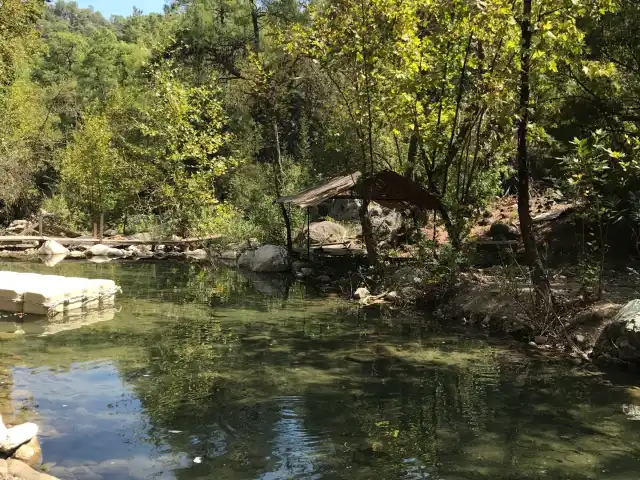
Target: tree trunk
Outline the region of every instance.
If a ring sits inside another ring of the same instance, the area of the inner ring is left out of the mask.
[[[279,134],[277,122],[274,120],[273,124],[274,128],[275,141],[276,145],[277,161],[278,167],[274,169],[275,190],[278,198],[281,196],[281,184],[284,176],[279,138]],[[292,233],[290,217],[286,207],[283,203],[280,203],[281,212],[286,231],[287,250],[289,259],[289,263],[291,263],[293,252]]]
[[[250,5],[251,3],[251,15],[253,31],[253,47],[255,52],[260,52],[260,39],[259,18],[259,14],[257,5],[255,0],[251,0]]]
[[[377,251],[375,241],[373,234],[373,228],[368,211],[369,201],[368,199],[369,195],[365,195],[362,200],[362,204],[359,210],[360,222],[361,222],[363,238],[365,243],[369,264],[373,266],[377,266],[378,260]]]
[[[549,281],[538,252],[530,211],[529,178],[529,162],[527,148],[527,135],[529,118],[531,51],[532,31],[531,20],[532,0],[523,0],[523,6],[521,24],[521,61],[519,107],[519,117],[517,127],[517,155],[518,177],[518,211],[521,233],[532,282],[537,292],[538,306],[543,307],[552,305],[552,296]]]

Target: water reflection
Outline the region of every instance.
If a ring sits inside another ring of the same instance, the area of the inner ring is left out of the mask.
[[[286,479],[290,478],[365,479],[377,478],[508,479],[633,479],[640,468],[638,434],[640,423],[628,420],[632,405],[640,405],[633,377],[612,378],[531,359],[483,339],[452,334],[414,319],[387,320],[360,314],[338,301],[314,299],[300,284],[288,285],[280,278],[268,288],[236,271],[175,264],[74,264],[62,262],[49,271],[65,275],[112,278],[124,288],[113,319],[41,337],[30,318],[0,326],[0,334],[22,326],[25,334],[2,340],[8,362],[0,374],[11,393],[3,401],[13,417],[22,415],[44,425],[43,451],[52,473],[62,478]],[[11,269],[41,271],[42,265],[12,264]]]

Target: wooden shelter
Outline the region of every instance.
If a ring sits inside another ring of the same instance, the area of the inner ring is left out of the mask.
[[[403,209],[412,208],[417,208],[421,210],[437,210],[440,206],[440,201],[438,197],[427,191],[411,179],[390,170],[385,170],[365,178],[359,171],[343,176],[333,178],[321,184],[312,187],[295,194],[281,197],[275,200],[273,203],[292,204],[302,208],[307,208],[307,248],[309,256],[310,248],[309,230],[310,216],[309,209],[331,199],[358,199],[367,198],[389,208]]]
[[[316,206],[325,201],[332,199],[360,199],[366,197],[370,200],[392,208],[409,208],[414,207],[424,210],[431,210],[439,208],[440,200],[434,195],[426,191],[418,184],[412,180],[393,171],[386,170],[365,178],[358,171],[348,175],[333,178],[325,182],[292,195],[284,196],[276,199],[274,203],[292,204],[303,208]]]

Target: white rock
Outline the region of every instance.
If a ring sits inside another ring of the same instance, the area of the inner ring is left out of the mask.
[[[69,253],[69,250],[54,240],[48,240],[38,249],[38,254],[45,256],[61,255],[65,255]]]
[[[208,255],[207,251],[203,249],[195,249],[197,250],[189,251],[185,252],[186,257],[193,259],[198,259],[200,260],[205,259],[209,256]]]
[[[38,434],[38,426],[33,423],[26,423],[7,429],[0,416],[0,452],[8,453],[14,450],[23,444],[28,442]]]
[[[363,299],[370,295],[370,293],[368,289],[364,287],[359,287],[354,293],[354,298],[357,299]]]
[[[122,250],[115,248],[110,247],[106,245],[98,244],[92,246],[88,251],[92,256],[101,257],[122,257],[126,254]]]

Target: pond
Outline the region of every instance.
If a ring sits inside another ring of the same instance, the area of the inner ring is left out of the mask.
[[[629,405],[640,404],[640,389],[635,376],[605,374],[535,357],[515,344],[458,332],[415,315],[389,317],[359,310],[356,306],[275,277],[248,277],[239,271],[169,263],[119,263],[97,264],[64,262],[52,268],[29,263],[4,263],[1,269],[112,279],[123,287],[113,311],[103,312],[84,327],[69,331],[35,317],[0,317],[0,382],[0,411],[8,422],[29,420],[40,424],[45,468],[60,479],[444,479],[636,479],[640,470],[640,425]]]

